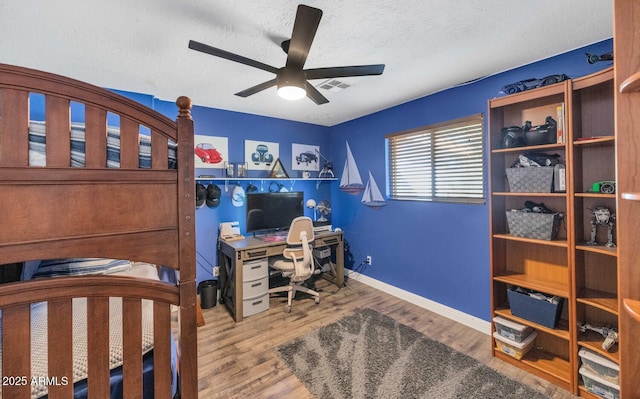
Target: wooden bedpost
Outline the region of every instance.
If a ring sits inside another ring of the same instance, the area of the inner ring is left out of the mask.
[[[194,173],[194,125],[191,115],[192,102],[188,97],[180,96],[176,102],[179,110],[177,119],[178,141],[178,159],[180,163],[178,167],[178,197],[179,209],[178,213],[180,264],[180,345],[181,350],[180,359],[180,366],[181,398],[197,398],[198,392],[197,324],[196,265],[195,204],[194,194],[195,190]]]

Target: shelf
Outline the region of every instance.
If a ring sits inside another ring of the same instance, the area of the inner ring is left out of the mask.
[[[588,391],[584,385],[580,384],[579,387],[579,395],[581,398],[590,399],[601,399],[602,397],[592,393]]]
[[[514,358],[495,349],[494,352],[496,357],[502,360],[551,382],[567,390],[571,391],[571,376],[572,374],[570,364],[567,360],[561,358],[551,353],[540,350],[534,347],[520,360]]]
[[[640,322],[640,301],[636,300],[633,300],[629,298],[624,298],[623,301],[623,305],[628,314],[635,320]]]
[[[608,83],[614,81],[614,75],[613,67],[607,68],[589,75],[573,79],[573,90],[581,90],[586,88],[590,88],[603,83]]]
[[[559,296],[565,298],[569,298],[569,289],[568,284],[556,281],[544,280],[521,273],[506,272],[493,277],[494,281],[502,282],[508,284],[546,293],[547,294]]]
[[[602,310],[613,314],[618,315],[618,300],[616,295],[607,292],[585,289],[579,293],[577,300],[578,303],[582,303]]]
[[[560,247],[564,247],[564,248],[568,247],[568,240],[544,240],[527,238],[514,236],[504,233],[506,234],[494,234],[493,237],[495,238],[514,241],[524,242],[548,246]]]
[[[525,196],[528,197],[558,197],[563,198],[561,197],[566,197],[567,193],[538,193],[518,192],[493,192],[492,195],[497,196],[521,197]]]
[[[574,141],[574,145],[579,147],[590,146],[615,145],[615,136],[601,136],[590,139],[578,140]]]
[[[625,193],[622,193],[621,196],[622,199],[634,201],[640,201],[640,193],[634,192],[629,192]]]
[[[602,348],[602,344],[605,339],[601,334],[591,331],[586,332],[578,334],[578,344],[583,347],[584,347],[609,359],[614,362],[619,363],[619,346],[617,343],[611,346],[607,352]]]
[[[494,154],[507,153],[512,153],[530,151],[535,151],[553,149],[564,149],[566,144],[545,144],[547,145],[528,146],[509,148],[494,149],[490,151]]]
[[[565,92],[565,81],[556,84],[545,86],[501,97],[495,98],[490,100],[490,104],[491,108],[498,108],[530,101],[536,101],[542,98],[548,98],[556,96],[564,96]]]
[[[244,177],[242,178],[238,177],[234,178],[220,177],[198,177],[194,179],[197,182],[206,182],[221,181],[225,183],[225,190],[227,190],[227,186],[229,183],[236,182],[238,183],[242,181],[251,182],[259,181],[262,183],[267,182],[282,181],[280,182],[286,181],[291,182],[290,190],[293,191],[295,182],[300,181],[314,181],[317,189],[319,189],[321,182],[328,182],[337,181],[339,178],[301,178],[303,177],[295,178],[281,178],[259,177]],[[264,192],[265,188],[261,186],[259,190]]]
[[[335,178],[281,178],[259,177],[230,178],[216,177],[198,177],[194,179],[197,181],[336,181],[339,179]]]
[[[603,245],[592,245],[580,244],[576,245],[576,249],[587,252],[592,252],[615,257],[617,256],[617,247],[607,247]]]
[[[555,329],[552,329],[515,316],[511,313],[511,309],[506,308],[504,309],[496,309],[495,314],[497,315],[524,325],[530,326],[538,330],[543,331],[551,335],[555,336],[564,340],[569,341],[570,336],[569,331],[568,325],[565,320],[559,320],[557,324]]]
[[[591,192],[587,192],[583,193],[575,193],[575,197],[590,198],[611,199],[615,199],[617,195],[613,194],[607,194]]]
[[[620,93],[631,93],[635,92],[640,91],[640,71],[635,73],[625,80],[622,83],[619,88]]]

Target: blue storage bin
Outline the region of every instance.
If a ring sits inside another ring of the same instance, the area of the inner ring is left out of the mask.
[[[564,300],[562,297],[557,305],[551,302],[534,298],[526,294],[518,292],[512,288],[507,291],[511,311],[513,315],[553,329],[556,325],[560,317]]]

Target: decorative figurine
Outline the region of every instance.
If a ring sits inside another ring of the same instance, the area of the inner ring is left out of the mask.
[[[596,238],[596,234],[597,226],[601,225],[608,227],[608,239],[605,245],[607,247],[616,247],[616,245],[613,241],[613,234],[615,214],[611,214],[611,212],[607,207],[599,206],[592,210],[591,227],[591,235],[590,239],[587,243],[587,245],[597,245]]]
[[[323,158],[324,162],[322,170],[320,172],[318,177],[323,178],[334,178],[335,176],[333,172],[333,164],[322,154],[317,150],[314,150]]]
[[[588,329],[589,330],[602,334],[601,335],[606,338],[602,344],[602,350],[608,350],[614,344],[618,342],[618,333],[616,329],[607,327],[595,327],[587,323],[581,324],[578,325],[581,333],[585,333]]]
[[[613,56],[613,51],[599,55],[594,54],[586,53],[587,59],[589,64],[594,64],[598,62],[605,61],[613,61],[614,57]]]

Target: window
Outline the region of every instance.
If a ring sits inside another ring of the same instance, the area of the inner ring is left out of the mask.
[[[484,170],[484,119],[482,113],[471,116],[407,131],[386,135],[388,182],[387,193],[392,200],[417,200],[447,202],[485,203]]]

